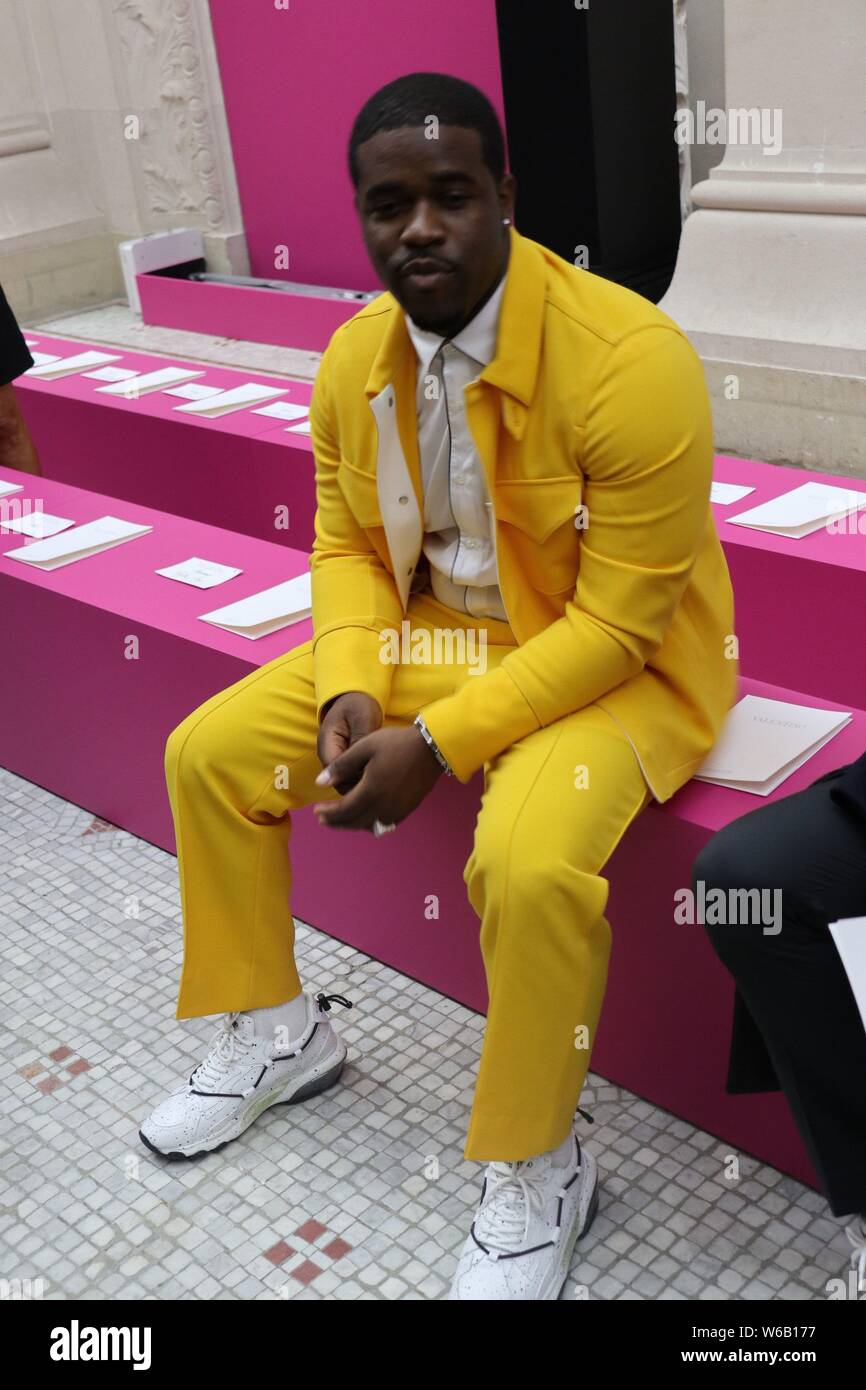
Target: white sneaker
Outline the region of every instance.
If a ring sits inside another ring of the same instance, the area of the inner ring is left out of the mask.
[[[846,1234],[852,1247],[852,1254],[850,1260],[851,1267],[857,1270],[857,1281],[858,1293],[866,1293],[866,1216],[860,1216],[846,1228]]]
[[[277,1048],[274,1037],[257,1036],[250,1013],[230,1013],[224,1017],[207,1058],[192,1072],[187,1084],[160,1103],[143,1124],[138,1134],[149,1149],[170,1158],[193,1157],[219,1150],[242,1133],[266,1109],[276,1104],[294,1104],[335,1085],[344,1067],[347,1051],[327,1015],[333,1000],[351,1008],[351,1003],[340,995],[304,994],[307,1008],[307,1023],[301,1036],[287,1048]]]
[[[573,1150],[566,1167],[556,1167],[548,1154],[518,1162],[490,1162],[487,1167],[479,1207],[462,1252],[450,1294],[451,1300],[557,1300],[566,1281],[575,1242],[589,1229],[598,1207],[596,1160],[580,1144],[574,1127],[572,1131]]]

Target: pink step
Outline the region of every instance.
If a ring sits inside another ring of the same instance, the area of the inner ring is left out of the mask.
[[[862,636],[862,616],[866,611],[866,509],[860,513],[859,529],[835,533],[823,528],[797,540],[730,524],[729,518],[813,480],[866,494],[866,481],[719,455],[715,461],[715,480],[753,486],[756,490],[736,503],[712,508],[731,575],[735,597],[735,628],[739,638],[741,669],[753,677],[858,706],[866,705],[866,644]]]
[[[144,323],[238,339],[320,352],[324,350],[333,332],[363,305],[359,302],[271,289],[192,281],[154,273],[136,276]]]
[[[0,684],[0,761],[11,770],[164,848],[175,849],[162,765],[165,739],[172,728],[204,699],[312,635],[309,620],[254,643],[197,621],[196,615],[302,572],[308,561],[303,553],[58,483],[34,480],[23,495],[42,495],[46,509],[82,522],[107,512],[155,526],[149,535],[46,575],[0,556],[0,606],[6,648],[15,652],[14,678]],[[700,928],[673,924],[674,890],[689,885],[692,861],[713,832],[764,802],[752,796],[693,781],[662,807],[652,803],[626,836],[605,871],[612,885],[609,912],[615,938],[608,1001],[592,1064],[602,1074],[813,1185],[814,1175],[781,1097],[728,1096],[724,1091],[732,988]],[[341,874],[333,874],[334,833],[318,825],[309,808],[293,817],[294,913],[322,930],[479,1011],[487,1006],[476,921],[460,873],[469,854],[481,788],[480,774],[468,787],[444,778],[396,836],[376,844],[376,872],[371,874],[370,837],[347,834],[339,843]],[[852,723],[771,795],[770,802],[808,785],[825,771],[854,759],[866,749],[866,711],[856,708]],[[192,555],[243,566],[244,574],[217,590],[201,591],[164,579],[152,571]],[[801,692],[744,679],[741,690],[798,701]],[[440,897],[440,920],[419,924],[417,906],[431,891]],[[124,659],[124,645],[130,633],[140,638],[139,661]],[[0,535],[0,552],[20,544],[20,536]],[[838,708],[834,701],[809,696],[819,708]],[[440,852],[432,862],[426,849],[434,838]],[[0,469],[0,477],[21,482],[25,477]]]
[[[288,423],[244,409],[210,421],[176,411],[185,401],[158,390],[134,400],[102,393],[97,388],[109,384],[78,374],[48,382],[24,375],[15,384],[47,478],[247,534],[283,546],[307,551],[312,545],[315,496],[313,456],[309,437],[286,431]],[[145,372],[172,365],[201,371],[195,382],[226,389],[250,380],[284,390],[278,400],[307,407],[313,390],[309,383],[35,333],[28,335],[40,351],[66,357],[91,347],[119,354],[110,366]],[[288,507],[288,529],[274,529],[276,507]]]

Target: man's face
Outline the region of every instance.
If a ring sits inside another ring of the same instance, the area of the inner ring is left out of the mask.
[[[458,331],[498,281],[507,263],[509,240],[502,218],[513,213],[513,179],[509,174],[498,187],[483,160],[481,138],[477,130],[441,124],[437,139],[427,139],[424,125],[377,133],[357,148],[359,178],[355,200],[369,257],[383,283],[419,327],[448,336]]]

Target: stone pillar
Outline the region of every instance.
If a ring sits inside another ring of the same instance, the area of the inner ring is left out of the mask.
[[[726,146],[723,160],[691,191],[695,210],[685,222],[674,279],[660,306],[684,327],[704,360],[714,403],[717,443],[722,450],[866,477],[866,100],[866,14],[862,0],[827,0],[819,8],[810,0],[725,0]],[[707,111],[708,133],[713,134],[714,116]]]

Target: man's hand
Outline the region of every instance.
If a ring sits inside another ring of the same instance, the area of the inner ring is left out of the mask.
[[[352,691],[338,696],[328,703],[319,729],[317,740],[317,756],[325,769],[362,737],[380,728],[382,723],[382,713],[379,705],[372,697],[362,692]],[[340,792],[348,791],[354,783],[350,781],[337,785],[338,779],[334,779],[335,789]]]
[[[360,739],[334,761],[330,769],[330,786],[352,788],[337,802],[320,803],[313,807],[321,824],[346,829],[372,829],[375,819],[387,824],[397,824],[408,816],[430,791],[443,770],[416,726],[412,727],[380,729]]]

